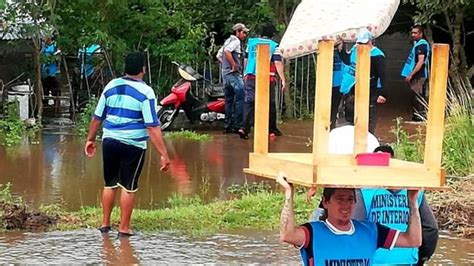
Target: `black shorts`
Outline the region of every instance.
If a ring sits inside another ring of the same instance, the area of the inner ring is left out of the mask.
[[[138,189],[138,180],[144,163],[145,155],[145,150],[135,146],[125,144],[117,140],[109,138],[103,140],[102,148],[103,158],[104,179],[106,188],[114,188],[121,187],[128,192],[136,192]]]

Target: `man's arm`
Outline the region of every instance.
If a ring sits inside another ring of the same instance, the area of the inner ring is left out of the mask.
[[[356,195],[356,204],[355,209],[353,214],[352,219],[356,220],[360,220],[363,221],[367,220],[366,210],[363,197],[362,198],[362,193],[360,189],[356,189],[355,191]]]
[[[284,206],[281,213],[280,220],[280,241],[286,242],[294,245],[299,247],[304,245],[306,239],[304,231],[302,228],[295,228],[294,222],[293,201],[293,187],[286,181],[285,174],[280,173],[276,181],[285,188],[285,201]]]
[[[411,82],[412,79],[415,74],[419,72],[422,68],[423,64],[424,64],[425,56],[424,54],[419,54],[418,56],[418,60],[414,68],[411,73],[407,76],[406,80],[407,82]]]
[[[151,127],[147,127],[147,130],[152,144],[156,150],[160,153],[161,157],[161,165],[160,170],[162,171],[166,171],[169,167],[170,162],[166,148],[166,147],[163,141],[161,130],[159,126],[155,126]]]
[[[439,230],[437,221],[424,195],[423,196],[422,201],[419,209],[422,229],[422,244],[419,248],[419,260],[427,261],[435,252],[439,236]]]
[[[226,50],[224,50],[224,55],[229,63],[231,64],[231,71],[233,72],[237,71],[237,65],[232,55],[232,53]]]
[[[284,63],[281,58],[281,56],[280,55],[280,59],[274,61],[275,67],[279,77],[280,77],[282,84],[281,90],[284,91],[286,90],[286,80],[284,72]]]
[[[417,201],[419,194],[420,190],[409,190],[408,193],[410,213],[410,221],[406,232],[400,233],[400,234],[395,245],[398,247],[419,247],[422,243],[421,222],[419,210]]]
[[[385,73],[386,65],[385,66],[386,61],[384,56],[376,56],[372,58],[373,63],[372,65],[374,68],[374,72],[376,83],[379,79],[380,80],[381,88],[377,88],[376,91],[378,95],[377,102],[378,103],[382,104],[386,102],[386,94],[385,89],[386,77]]]

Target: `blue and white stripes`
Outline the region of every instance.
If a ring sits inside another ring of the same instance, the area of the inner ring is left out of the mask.
[[[146,144],[148,137],[146,127],[160,126],[156,113],[156,98],[152,88],[147,85],[143,82],[124,77],[111,80],[105,88],[100,98],[94,114],[95,118],[104,121],[104,128],[102,138],[112,138],[131,145],[146,149]]]

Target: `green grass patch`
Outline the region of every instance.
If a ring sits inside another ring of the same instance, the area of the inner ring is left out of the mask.
[[[196,141],[210,141],[213,137],[208,134],[204,134],[189,130],[183,130],[179,131],[176,131],[165,133],[164,136],[167,139],[173,140],[180,139],[184,139]]]
[[[0,119],[0,145],[7,146],[14,146],[19,144],[25,136],[30,136],[39,130],[40,126],[28,126],[20,119],[19,112],[19,103],[15,101],[6,103],[3,111],[4,115],[4,118]]]
[[[231,229],[251,229],[274,230],[279,228],[279,219],[284,200],[283,193],[260,192],[225,201],[217,201],[206,204],[196,197],[187,199],[182,196],[174,196],[172,201],[175,203],[166,208],[153,210],[134,210],[132,222],[134,230],[151,232],[162,231],[171,231],[183,233],[189,235],[197,235],[210,234]],[[77,212],[67,214],[60,212],[61,219],[57,226],[59,230],[68,230],[86,227],[99,227],[101,219],[101,209],[96,207],[86,207]],[[316,204],[306,204],[304,194],[298,194],[295,198],[295,212],[297,223],[303,223],[307,221],[310,215],[315,208]],[[119,220],[119,210],[115,207],[112,217],[113,224],[117,227]]]

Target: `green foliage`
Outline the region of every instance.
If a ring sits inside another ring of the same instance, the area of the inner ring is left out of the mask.
[[[423,143],[421,137],[421,132],[419,127],[416,135],[410,135],[403,129],[402,125],[403,119],[399,116],[396,120],[396,125],[391,131],[396,137],[396,142],[392,144],[395,152],[395,158],[408,161],[418,162],[422,162],[423,158],[423,152],[424,148]]]
[[[175,194],[168,202],[170,207],[162,209],[150,210],[134,210],[133,219],[134,230],[145,231],[174,231],[192,235],[210,234],[230,229],[246,229],[274,230],[279,227],[279,219],[285,196],[279,193],[269,192],[257,192],[227,201],[217,201],[207,204],[196,198],[187,198]],[[62,218],[57,229],[66,230],[77,229],[83,227],[96,227],[100,223],[101,209],[96,207],[86,207],[77,212],[68,215],[60,214]],[[316,200],[309,204],[305,202],[305,195],[298,192],[295,196],[295,215],[297,224],[306,222],[316,206]],[[112,222],[115,226],[119,222],[118,208],[115,208],[112,214]]]
[[[0,201],[2,202],[11,203],[13,200],[13,198],[11,194],[11,184],[9,183],[5,184],[7,185],[1,184],[0,185]]]
[[[37,131],[39,127],[32,127],[28,128],[23,121],[20,120],[19,115],[19,108],[17,100],[16,101],[6,103],[5,112],[5,118],[0,121],[0,144],[6,146],[13,146],[19,144],[25,135],[30,135]]]
[[[268,183],[264,182],[255,182],[251,183],[244,183],[243,185],[235,184],[230,185],[227,189],[227,192],[234,196],[243,197],[241,196],[259,193],[271,192],[272,188]]]
[[[447,119],[443,142],[443,149],[442,162],[443,166],[450,175],[461,176],[465,176],[474,173],[474,115],[465,107],[459,105],[455,106],[451,106],[450,114]]]
[[[209,141],[213,138],[208,134],[204,134],[189,130],[183,130],[179,131],[176,131],[167,133],[163,136],[167,139],[173,140],[180,139],[186,139],[196,141]]]
[[[79,115],[78,120],[75,126],[75,129],[77,133],[81,136],[85,137],[86,136],[88,132],[88,128],[94,113],[96,107],[98,102],[98,99],[94,96],[92,96],[87,103],[85,107]]]

